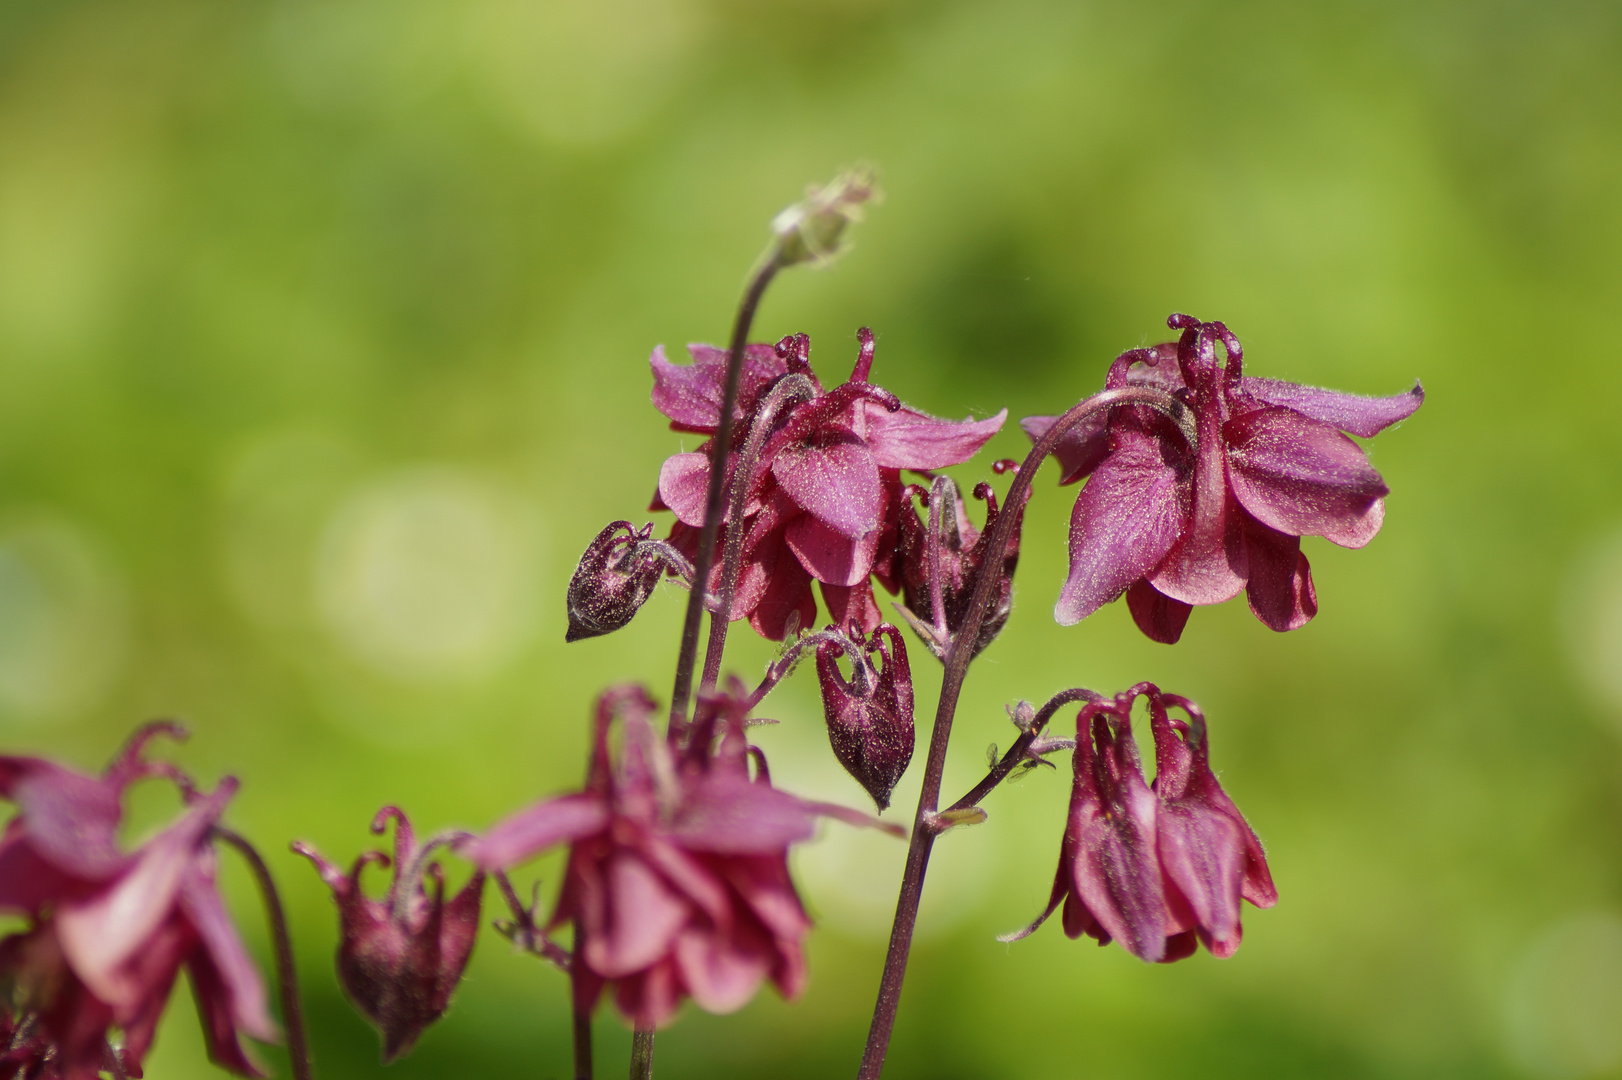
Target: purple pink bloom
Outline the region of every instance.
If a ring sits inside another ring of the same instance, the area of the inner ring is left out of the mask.
[[[568,867],[546,930],[572,923],[575,935],[572,966],[577,1008],[588,1012],[608,987],[620,1011],[639,1027],[670,1022],[685,996],[712,1013],[738,1010],[768,978],[788,998],[798,995],[806,981],[803,940],[811,925],[788,874],[788,847],[811,837],[819,814],[867,823],[867,817],[842,808],[802,800],[771,786],[762,754],[745,743],[741,686],[725,696],[702,698],[685,747],[673,746],[650,725],[654,704],[640,687],[620,687],[600,697],[585,790],[538,803],[498,823],[464,849],[486,871],[503,870],[561,844],[569,845]],[[617,757],[610,752],[609,727],[620,716],[623,745]]]
[[[0,974],[20,991],[22,1008],[37,1019],[33,1052],[66,1080],[90,1080],[106,1067],[109,1028],[122,1030],[121,1065],[136,1077],[180,969],[189,974],[211,1060],[240,1076],[263,1075],[240,1041],[242,1033],[270,1042],[278,1036],[267,1011],[263,985],[218,895],[211,833],[238,785],[226,777],[212,794],[199,793],[173,767],[143,760],[141,751],[155,733],[177,734],[173,725],[152,725],[140,732],[101,777],[91,777],[40,758],[0,756],[0,793],[19,807],[0,842],[0,911],[27,916],[33,925],[0,941]],[[125,788],[136,779],[161,775],[179,781],[189,805],[178,820],[131,854],[116,844]]]
[[[1195,440],[1163,415],[1143,406],[1122,407],[1084,422],[1061,439],[1055,450],[1065,484],[1091,477],[1075,503],[1070,528],[1070,571],[1054,613],[1061,625],[1074,624],[1124,593],[1139,629],[1158,642],[1178,641],[1193,606],[1223,602],[1245,590],[1256,618],[1277,632],[1301,627],[1317,613],[1317,597],[1299,537],[1316,534],[1344,547],[1364,547],[1381,528],[1387,487],[1349,434],[1367,438],[1411,415],[1423,401],[1422,387],[1385,398],[1362,397],[1243,374],[1240,343],[1224,326],[1174,314],[1168,324],[1183,332],[1179,341],[1123,353],[1111,367],[1105,387],[1144,386],[1165,390],[1192,410]],[[1046,432],[1055,417],[1030,417],[1021,424],[1033,441]],[[1220,340],[1227,353],[1226,365],[1218,365],[1215,347]]]
[[[724,530],[744,529],[742,570],[730,617],[747,619],[763,636],[780,641],[791,625],[811,626],[817,613],[811,583],[818,582],[832,622],[841,626],[853,619],[869,632],[883,622],[870,585],[874,576],[892,593],[900,588],[898,522],[903,511],[900,471],[928,471],[966,462],[1001,427],[1007,410],[981,421],[944,421],[901,405],[898,399],[868,381],[874,353],[872,332],[863,329],[858,361],[848,382],[825,392],[809,366],[809,339],[800,334],[773,345],[747,346],[735,418],[734,450],[744,444],[758,403],[773,383],[792,372],[806,376],[816,390],[812,398],[779,413],[753,473],[742,521],[725,521]],[[725,350],[693,344],[693,364],[679,367],[666,359],[662,345],[652,354],[653,402],[677,430],[713,435],[718,423],[727,356]],[[693,451],[674,455],[663,464],[654,509],[671,509],[678,519],[669,539],[692,558],[705,511],[710,465],[708,442]],[[719,566],[711,586],[719,586]]]
[[[1229,957],[1241,943],[1240,900],[1266,909],[1278,898],[1260,842],[1211,772],[1204,716],[1187,700],[1142,683],[1112,700],[1089,703],[1078,713],[1073,788],[1058,868],[1047,908],[1030,926],[1004,940],[1017,940],[1032,933],[1063,903],[1062,926],[1071,939],[1086,934],[1105,944],[1117,939],[1128,951],[1149,962],[1169,962],[1189,956],[1201,941],[1214,956]],[[1147,696],[1156,748],[1157,777],[1152,786],[1145,782],[1130,724],[1131,703],[1139,695]],[[1171,720],[1167,706],[1182,708],[1188,720]]]

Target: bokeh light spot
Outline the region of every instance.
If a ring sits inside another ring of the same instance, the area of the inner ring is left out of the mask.
[[[1530,946],[1513,975],[1505,999],[1506,1031],[1515,1060],[1533,1075],[1554,1080],[1594,1076],[1622,1064],[1622,919],[1611,913],[1594,913],[1568,918],[1546,929]]]
[[[353,657],[379,673],[404,682],[478,678],[494,673],[527,641],[535,623],[538,569],[538,521],[529,504],[476,475],[449,468],[423,468],[400,473],[362,490],[342,505],[329,523],[318,556],[316,583],[318,608],[330,632]]]

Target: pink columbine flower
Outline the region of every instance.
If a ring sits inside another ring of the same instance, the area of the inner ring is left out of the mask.
[[[367,898],[358,881],[367,863],[389,864],[390,858],[379,850],[360,854],[348,875],[306,843],[296,842],[292,849],[310,859],[333,892],[341,922],[336,964],[340,982],[355,1007],[384,1035],[383,1058],[385,1065],[410,1051],[423,1031],[442,1016],[470,958],[478,927],[485,874],[479,870],[447,904],[442,870],[428,859],[437,847],[450,843],[467,834],[442,834],[419,846],[406,814],[395,806],[384,806],[372,820],[371,832],[382,835],[391,820],[395,823],[394,877],[383,900]],[[433,879],[432,895],[424,888],[424,877]]]
[[[882,621],[869,581],[875,575],[892,594],[899,588],[897,522],[902,511],[900,470],[928,471],[966,462],[1002,426],[1007,410],[981,421],[945,421],[902,406],[896,397],[868,382],[874,351],[873,333],[863,328],[858,361],[848,382],[825,392],[808,365],[809,339],[800,334],[775,346],[749,345],[740,382],[735,448],[742,446],[756,405],[775,380],[794,372],[810,378],[816,396],[779,414],[754,472],[743,521],[724,525],[745,530],[744,562],[731,617],[747,618],[762,635],[780,641],[791,625],[811,626],[817,613],[810,583],[818,581],[833,623],[843,626],[853,618],[868,632]],[[712,435],[716,429],[726,368],[726,350],[696,344],[688,347],[694,362],[685,368],[668,362],[661,345],[652,355],[653,402],[677,430]],[[706,508],[709,462],[707,442],[695,451],[673,455],[662,466],[655,509],[672,509],[678,520],[670,540],[692,556]]]
[[[20,991],[25,1007],[38,1016],[38,1041],[64,1080],[91,1080],[105,1067],[108,1028],[123,1030],[122,1067],[136,1077],[180,969],[186,968],[201,1015],[209,1055],[216,1064],[245,1077],[263,1074],[239,1041],[242,1033],[269,1042],[278,1036],[266,1009],[264,987],[218,895],[211,832],[238,786],[227,777],[211,795],[201,795],[171,767],[142,761],[140,751],[154,733],[177,733],[171,725],[155,725],[140,732],[104,775],[96,779],[37,758],[0,757],[0,793],[16,802],[22,812],[9,823],[0,857],[0,908],[32,917],[33,926],[0,942],[0,973]],[[135,778],[163,774],[181,782],[191,804],[177,821],[130,855],[114,844],[124,787]]]
[[[1035,931],[1063,903],[1063,931],[1073,939],[1087,933],[1102,945],[1117,939],[1129,952],[1149,962],[1170,962],[1190,956],[1202,940],[1214,956],[1230,957],[1241,941],[1240,899],[1266,909],[1278,899],[1260,843],[1210,770],[1203,715],[1187,700],[1142,683],[1110,701],[1088,703],[1078,714],[1072,795],[1057,873],[1046,910],[1028,927],[1002,940],[1018,940]],[[1157,776],[1153,788],[1145,782],[1130,724],[1131,703],[1139,694],[1148,696],[1157,750]],[[1190,720],[1171,721],[1166,705],[1182,707]]]
[[[578,1008],[592,1009],[606,984],[623,1014],[639,1027],[665,1024],[688,995],[709,1012],[724,1013],[743,1007],[766,978],[792,999],[806,983],[803,941],[810,924],[788,875],[788,847],[811,837],[818,814],[865,823],[870,819],[842,808],[802,800],[772,787],[759,750],[745,745],[741,686],[722,698],[703,698],[684,749],[674,748],[649,725],[654,703],[641,687],[620,687],[599,698],[586,790],[538,803],[493,826],[464,850],[475,862],[490,871],[508,868],[561,844],[570,845],[564,880],[547,929],[573,923],[575,938],[572,972]],[[615,715],[622,717],[623,747],[616,760],[609,752],[608,730]]]
[[[1070,524],[1070,571],[1054,613],[1061,625],[1073,624],[1124,593],[1136,623],[1149,638],[1168,643],[1178,641],[1193,605],[1220,603],[1246,590],[1252,612],[1277,632],[1300,628],[1316,614],[1318,600],[1299,537],[1316,534],[1344,547],[1364,547],[1380,529],[1388,489],[1360,446],[1342,432],[1366,438],[1411,415],[1424,400],[1421,386],[1387,398],[1364,397],[1243,375],[1241,345],[1224,326],[1174,314],[1168,321],[1181,340],[1121,354],[1110,370],[1106,388],[1143,384],[1168,391],[1189,406],[1196,422],[1194,443],[1168,419],[1144,407],[1120,408],[1069,433],[1055,450],[1066,484],[1091,476],[1077,499]],[[1021,424],[1034,441],[1052,425],[1054,417],[1030,417]],[[1214,348],[1220,340],[1228,353],[1225,367],[1218,365]]]
[[[889,806],[890,794],[910,763],[915,747],[912,682],[904,643],[896,627],[883,623],[866,639],[853,625],[848,635],[866,654],[868,662],[854,669],[852,681],[845,681],[836,662],[844,650],[835,642],[825,641],[818,646],[816,662],[830,743],[837,759],[874,800],[880,811]],[[870,661],[875,655],[883,660],[882,670]]]

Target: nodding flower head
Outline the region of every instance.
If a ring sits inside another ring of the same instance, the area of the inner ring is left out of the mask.
[[[836,626],[855,618],[867,633],[883,622],[870,585],[874,577],[892,593],[900,587],[898,528],[902,511],[901,470],[930,471],[967,461],[1002,425],[1006,412],[980,421],[945,421],[903,406],[897,397],[869,382],[874,355],[874,334],[863,328],[857,362],[848,381],[825,391],[809,367],[809,339],[802,335],[785,338],[776,346],[750,345],[744,358],[733,450],[747,446],[753,433],[761,448],[752,466],[739,465],[737,453],[729,456],[729,480],[746,467],[748,488],[741,520],[723,519],[723,533],[743,529],[741,571],[731,612],[771,640],[782,640],[792,626],[811,626],[816,620],[815,581]],[[695,363],[680,367],[667,361],[661,347],[653,353],[654,402],[678,430],[715,433],[726,370],[726,351],[706,346],[689,346]],[[707,443],[696,450],[671,456],[662,466],[654,510],[672,510],[678,519],[669,541],[692,559],[707,507],[711,446]],[[721,570],[718,559],[708,587],[718,589]]]
[[[999,513],[996,496],[988,483],[977,484],[972,494],[987,505],[984,529],[976,529],[968,518],[960,490],[950,478],[937,477],[928,492],[911,485],[906,491],[927,497],[927,512],[923,521],[909,508],[901,512],[900,525],[904,597],[903,618],[937,658],[943,661],[954,637],[964,623]],[[993,641],[1006,624],[1012,609],[1012,577],[1019,558],[1020,522],[1016,521],[1008,544],[995,570],[999,578],[978,630],[971,655],[977,655]]]
[[[14,1029],[7,1052],[24,1065],[49,1063],[47,1071],[16,1074],[93,1080],[105,1069],[137,1076],[181,968],[189,975],[211,1061],[241,1076],[264,1075],[239,1039],[243,1033],[270,1042],[278,1037],[266,1007],[264,987],[217,892],[213,830],[239,785],[226,776],[212,793],[203,792],[173,764],[145,760],[144,749],[155,735],[184,736],[178,724],[158,723],[141,728],[102,775],[96,778],[39,758],[0,756],[0,794],[20,808],[0,839],[0,910],[30,917],[30,928],[0,940],[0,983],[9,986],[26,1020]],[[173,823],[131,853],[115,842],[128,784],[150,776],[172,780],[187,806]],[[109,1060],[108,1032],[116,1026],[123,1034],[116,1070]]]
[[[547,929],[573,924],[575,945],[571,971],[577,1005],[589,1011],[607,987],[624,1016],[640,1027],[666,1024],[689,995],[705,1010],[722,1014],[743,1007],[767,978],[788,998],[799,994],[806,980],[803,940],[810,924],[790,879],[786,860],[789,846],[811,838],[818,814],[866,824],[872,819],[841,807],[804,801],[771,786],[763,755],[745,739],[746,695],[734,679],[726,694],[702,697],[683,743],[675,745],[652,730],[653,701],[641,687],[617,687],[600,696],[584,790],[537,803],[500,821],[466,849],[487,870],[505,869],[561,844],[569,845],[568,867]],[[617,718],[622,730],[617,754],[609,743],[609,729]]]
[[[830,743],[837,759],[871,796],[880,811],[888,807],[891,793],[910,763],[915,747],[913,688],[904,643],[896,627],[884,623],[866,638],[855,625],[847,630],[848,649],[828,640],[818,646],[816,661]],[[852,680],[845,681],[836,663],[842,651],[852,659]],[[874,656],[882,660],[882,668],[873,662]]]
[[[1073,509],[1070,532],[1070,571],[1054,613],[1061,625],[1073,624],[1124,593],[1139,628],[1154,641],[1178,641],[1193,606],[1223,602],[1245,590],[1255,616],[1276,632],[1300,628],[1317,613],[1317,595],[1299,537],[1316,534],[1345,547],[1364,547],[1382,527],[1387,486],[1350,435],[1368,438],[1415,412],[1424,400],[1422,387],[1385,398],[1362,397],[1243,374],[1240,342],[1223,324],[1175,314],[1168,323],[1182,333],[1179,341],[1123,353],[1111,367],[1105,388],[1139,386],[1159,389],[1185,404],[1194,416],[1194,438],[1159,413],[1142,406],[1119,407],[1078,425],[1055,446],[1064,484],[1089,478]],[[1055,417],[1030,417],[1021,424],[1033,441],[1048,431]],[[1226,364],[1217,363],[1216,344],[1225,347]]]
[[[383,1034],[383,1060],[386,1064],[409,1052],[423,1031],[442,1016],[470,958],[478,927],[485,874],[479,869],[452,899],[446,902],[443,870],[429,859],[438,848],[460,842],[471,835],[454,831],[436,835],[419,846],[406,814],[394,806],[384,806],[374,818],[370,830],[379,835],[394,821],[394,876],[383,900],[370,899],[362,890],[359,877],[368,864],[390,865],[390,857],[377,850],[362,853],[347,875],[306,843],[295,842],[292,849],[310,859],[333,894],[341,924],[336,966],[340,982],[353,1004]]]
[[[1277,894],[1259,841],[1210,771],[1205,720],[1194,704],[1144,682],[1111,700],[1087,703],[1078,714],[1073,787],[1058,868],[1047,908],[1028,928],[1002,939],[1013,942],[1030,934],[1062,904],[1064,932],[1073,939],[1087,933],[1104,945],[1113,940],[1147,962],[1169,962],[1189,956],[1202,941],[1214,956],[1231,956],[1241,942],[1240,899],[1266,909],[1276,903]],[[1144,780],[1129,717],[1136,697],[1147,697],[1156,747],[1157,777],[1152,787]],[[1187,720],[1170,719],[1168,705],[1183,710]]]
[[[663,541],[653,540],[651,522],[638,531],[628,521],[615,521],[606,526],[593,540],[580,559],[567,589],[567,643],[611,633],[627,625],[651,594],[667,567],[678,574],[685,566],[689,580],[692,572],[684,557]]]

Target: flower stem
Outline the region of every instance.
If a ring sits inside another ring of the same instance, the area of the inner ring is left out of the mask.
[[[112,1075],[112,1080],[128,1080],[128,1075],[123,1062],[120,1051],[114,1048],[110,1040],[104,1039],[108,1068]]]
[[[575,1080],[593,1080],[592,1018],[589,1011],[574,1009],[572,1017],[572,1030]]]
[[[630,1080],[651,1080],[653,1072],[654,1039],[655,1033],[654,1029],[639,1026],[634,1030],[629,1075]]]
[[[314,1075],[298,989],[292,944],[284,909],[276,885],[267,865],[252,844],[234,831],[217,826],[213,830],[215,836],[238,851],[248,864],[262,895],[274,949],[278,985],[287,1037],[287,1049],[294,1080],[312,1080]]]
[[[1028,729],[1022,733],[982,781],[962,797],[948,807],[947,811],[963,810],[975,806],[1004,780],[1016,765],[1025,758],[1027,750],[1031,747],[1054,714],[1066,705],[1081,701],[1102,701],[1101,695],[1084,688],[1075,688],[1060,692],[1047,702],[1036,714]]]
[[[738,455],[730,494],[727,520],[742,524],[748,494],[760,454],[782,411],[811,400],[815,394],[815,387],[805,375],[791,374],[781,379],[761,402],[750,419],[750,430],[744,446]],[[741,565],[745,529],[736,527],[728,530],[724,549],[718,607],[712,612],[704,666],[700,684],[701,692],[711,691],[718,681]]]
[[[991,533],[967,611],[944,658],[944,675],[892,930],[868,1039],[858,1073],[859,1080],[877,1080],[881,1073],[895,1021],[928,861],[937,833],[931,826],[937,810],[946,755],[957,703],[984,617],[996,588],[1005,552],[1022,515],[1037,469],[1066,433],[1095,413],[1121,404],[1145,405],[1166,413],[1182,426],[1187,409],[1169,393],[1147,387],[1129,387],[1103,391],[1081,402],[1062,415],[1035,444],[1018,471]]]
[[[712,449],[705,518],[694,563],[694,585],[690,593],[685,615],[670,708],[670,725],[672,733],[684,726],[690,697],[705,595],[714,553],[714,543],[721,517],[726,458],[728,454],[743,357],[754,315],[766,289],[780,268],[780,241],[774,241],[753,271],[738,308],[729,348],[728,370]]]

